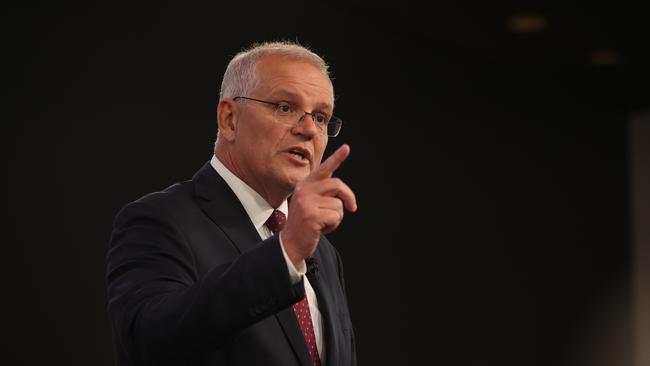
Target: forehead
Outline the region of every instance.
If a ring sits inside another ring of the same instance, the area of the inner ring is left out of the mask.
[[[293,59],[277,55],[269,55],[260,59],[256,65],[256,73],[259,83],[256,89],[256,94],[261,97],[281,97],[302,99],[300,101],[320,104],[324,104],[333,108],[333,88],[330,79],[317,67],[307,61]]]

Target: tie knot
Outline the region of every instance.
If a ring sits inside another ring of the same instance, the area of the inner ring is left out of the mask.
[[[285,214],[278,210],[274,210],[270,217],[268,219],[265,224],[274,234],[276,234],[281,231],[284,227],[286,223],[286,218]]]

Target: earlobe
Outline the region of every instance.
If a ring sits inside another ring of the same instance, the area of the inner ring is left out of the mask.
[[[237,107],[234,101],[230,99],[222,99],[219,103],[217,107],[217,119],[220,138],[224,138],[226,140],[231,142],[234,141],[238,115]]]

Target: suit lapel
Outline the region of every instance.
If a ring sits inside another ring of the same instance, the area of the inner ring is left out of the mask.
[[[298,323],[298,321],[292,306],[291,306],[275,314],[275,316],[278,320],[296,355],[303,366],[310,366],[312,365],[306,345]]]
[[[306,275],[316,294],[323,322],[325,342],[326,356],[325,360],[327,364],[337,364],[335,356],[339,353],[334,335],[337,331],[337,324],[338,317],[333,311],[333,300],[331,292],[324,282],[322,278],[331,278],[327,272],[328,268],[326,266],[320,265],[315,273]],[[322,238],[313,256],[317,263],[324,263],[321,252]]]
[[[210,163],[206,163],[195,175],[192,179],[195,183],[195,192],[199,199],[199,204],[204,213],[226,234],[235,248],[242,253],[259,243],[261,239],[256,229],[253,225],[238,198],[219,174],[212,167]],[[296,356],[304,366],[311,366],[311,361],[296,317],[292,307],[289,307],[275,314],[275,315]]]
[[[193,179],[195,182],[195,191],[199,199],[199,204],[204,213],[227,235],[240,254],[262,241],[243,207],[235,194],[223,179],[212,167],[208,162],[196,173]]]

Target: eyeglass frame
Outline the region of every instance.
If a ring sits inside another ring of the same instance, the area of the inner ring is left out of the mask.
[[[287,105],[296,110],[297,111],[302,111],[303,113],[296,123],[296,125],[304,120],[305,116],[309,115],[316,126],[325,131],[328,137],[335,137],[339,134],[342,127],[342,122],[343,122],[340,118],[333,115],[329,117],[328,121],[322,126],[314,119],[317,114],[320,114],[326,116],[324,113],[320,113],[308,112],[301,109],[297,109],[290,103],[278,103],[249,97],[241,96],[236,96],[232,98],[235,102],[239,99],[249,100],[267,104],[272,105],[276,108],[275,110],[276,114],[279,110],[278,108],[283,105]],[[334,126],[338,126],[334,134],[330,135],[328,126],[334,121]]]

